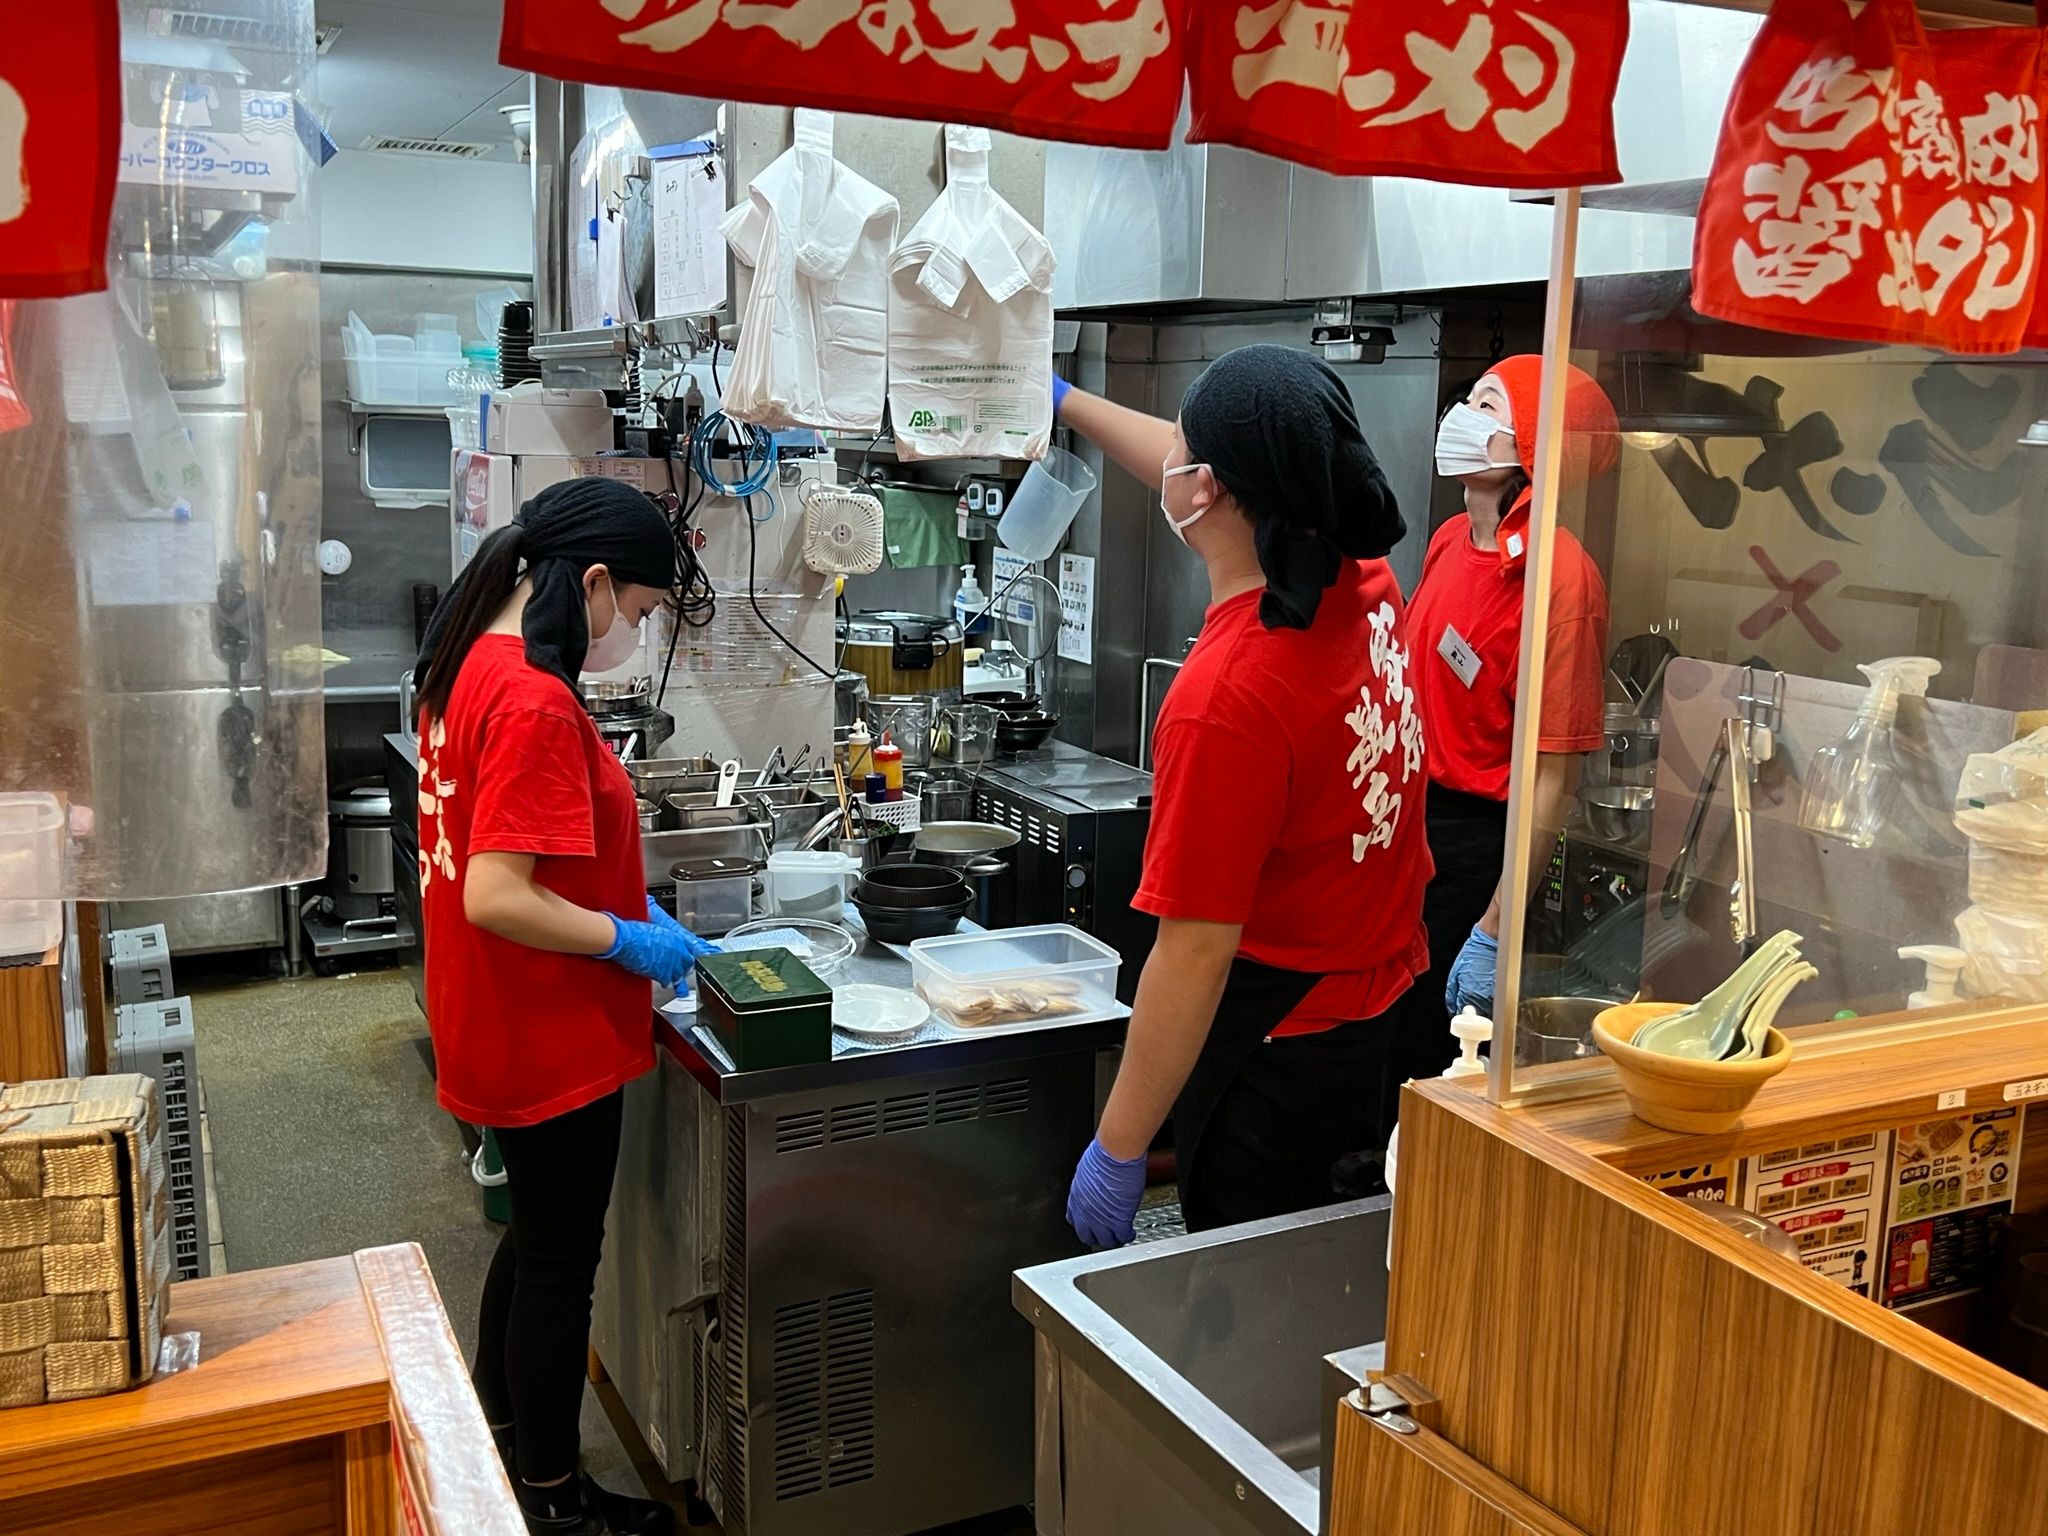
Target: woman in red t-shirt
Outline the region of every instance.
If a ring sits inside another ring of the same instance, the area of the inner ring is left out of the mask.
[[[1404,1059],[1382,1093],[1382,1118],[1389,1129],[1401,1080],[1438,1074],[1456,1053],[1447,1018],[1468,1002],[1491,1006],[1501,909],[1508,786],[1519,663],[1541,374],[1541,357],[1527,353],[1502,360],[1443,415],[1436,446],[1437,471],[1462,482],[1466,507],[1433,535],[1408,615],[1428,740],[1429,842],[1436,869],[1424,903],[1433,969],[1410,994],[1403,1034]],[[1580,755],[1602,744],[1607,594],[1600,573],[1576,537],[1559,527],[1554,545],[1538,759],[1533,772],[1536,848],[1555,838],[1574,794]],[[1567,368],[1563,479],[1568,486],[1611,469],[1618,453],[1616,416],[1601,386],[1579,369]]]
[[[420,851],[428,1008],[440,1104],[465,1121],[493,1128],[506,1168],[511,1217],[483,1286],[474,1382],[531,1530],[574,1536],[672,1531],[668,1506],[605,1492],[578,1471],[579,1430],[593,1289],[620,1139],[623,1085],[653,1066],[651,980],[676,986],[706,946],[648,899],[632,785],[586,715],[575,685],[581,671],[613,668],[632,656],[639,624],[665,599],[676,579],[676,547],[666,518],[647,496],[611,478],[591,477],[551,485],[485,541],[432,618],[419,659]]]
[[[1423,833],[1424,746],[1398,587],[1383,557],[1404,532],[1401,517],[1337,374],[1306,351],[1253,345],[1222,356],[1188,390],[1174,424],[1074,391],[1062,391],[1061,416],[1159,493],[1167,525],[1204,565],[1211,599],[1200,636],[1161,708],[1154,737],[1154,794],[1141,884],[1132,904],[1161,920],[1137,990],[1123,1059],[1097,1133],[1072,1177],[1067,1216],[1085,1242],[1100,1247],[1131,1241],[1150,1143],[1171,1111],[1182,1208],[1193,1231],[1330,1204],[1333,1164],[1350,1149],[1359,1108],[1376,1090],[1393,1031],[1386,1015],[1425,963],[1419,912],[1429,864]]]

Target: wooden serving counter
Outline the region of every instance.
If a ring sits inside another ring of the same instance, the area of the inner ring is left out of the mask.
[[[166,1335],[198,1334],[198,1363],[128,1393],[0,1412],[0,1530],[12,1536],[53,1536],[90,1529],[154,1536],[200,1532],[279,1536],[382,1536],[396,1532],[524,1536],[519,1515],[418,1247],[405,1244],[297,1266],[221,1276],[173,1285]]]
[[[1619,1092],[1505,1109],[1457,1080],[1411,1084],[1404,1093],[1384,1382],[1340,1411],[1332,1536],[1453,1536],[1524,1532],[1592,1536],[1982,1536],[2048,1532],[2048,1394],[1969,1350],[1970,1309],[1951,1303],[1898,1312],[1747,1238],[1649,1181],[1687,1179],[1799,1148],[1874,1144],[1889,1179],[1894,1130],[1989,1111],[2020,1131],[2011,1206],[2021,1213],[2048,1203],[2048,1011],[1886,1029],[1813,1043],[1759,1095],[1739,1129],[1721,1136],[1675,1136],[1634,1120]],[[1883,1231],[1870,1230],[1871,1290],[1884,1293]]]

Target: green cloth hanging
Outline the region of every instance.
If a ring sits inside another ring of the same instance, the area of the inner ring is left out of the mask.
[[[895,570],[964,565],[968,558],[966,547],[958,535],[958,494],[953,492],[884,484],[877,488],[884,512],[884,541],[888,562]]]

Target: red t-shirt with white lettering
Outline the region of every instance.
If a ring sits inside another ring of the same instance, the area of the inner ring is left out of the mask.
[[[1500,527],[1501,549],[1484,551],[1471,542],[1469,517],[1461,512],[1442,525],[1432,538],[1407,617],[1416,663],[1415,680],[1428,730],[1428,764],[1431,783],[1487,799],[1507,800],[1519,665],[1526,550],[1516,548],[1526,529],[1526,511],[1518,509]],[[1552,559],[1552,591],[1539,730],[1539,751],[1573,754],[1597,749],[1604,742],[1604,659],[1609,610],[1606,587],[1590,555],[1570,532],[1559,527]],[[1468,684],[1445,653],[1447,629],[1462,639],[1478,665]]]
[[[535,949],[476,928],[465,916],[462,885],[469,859],[478,851],[534,854],[536,882],[577,906],[638,920],[646,917],[646,890],[634,794],[629,780],[564,681],[527,663],[520,636],[484,635],[465,656],[444,719],[423,719],[420,743],[419,834],[428,1008],[441,1106],[469,1123],[524,1127],[591,1103],[653,1067],[652,985],[608,961]]]
[[[1277,1033],[1307,1033],[1383,1013],[1428,966],[1420,900],[1432,870],[1424,829],[1425,752],[1398,587],[1385,561],[1353,562],[1325,595],[1309,630],[1267,629],[1259,621],[1257,589],[1210,608],[1197,643],[1166,696],[1154,735],[1155,789],[1143,878],[1133,905],[1160,918],[1244,925],[1239,954],[1272,967],[1325,976]]]

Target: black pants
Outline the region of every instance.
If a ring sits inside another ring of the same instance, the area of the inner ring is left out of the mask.
[[[1400,1086],[1408,1080],[1439,1076],[1459,1054],[1443,1001],[1450,970],[1474,927],[1490,906],[1501,876],[1506,836],[1506,804],[1430,785],[1427,802],[1427,836],[1436,871],[1425,893],[1423,913],[1430,951],[1430,968],[1396,1007],[1396,1042],[1388,1054],[1379,1090],[1375,1146],[1383,1147],[1397,1119]]]
[[[586,1376],[592,1299],[621,1136],[623,1090],[536,1125],[494,1130],[507,1175],[511,1217],[488,1270],[481,1301],[474,1383],[489,1423],[515,1425],[518,1474],[529,1483],[548,1483],[573,1473],[578,1466],[580,1414]]]
[[[1370,1096],[1381,1075],[1393,1017],[1354,1022],[1315,1034],[1268,1038],[1322,977],[1278,970],[1240,957],[1235,961],[1204,1050],[1173,1111],[1179,1191],[1188,1230],[1199,1231],[1321,1207],[1340,1199],[1332,1183],[1331,1168],[1352,1146],[1358,1105]]]

